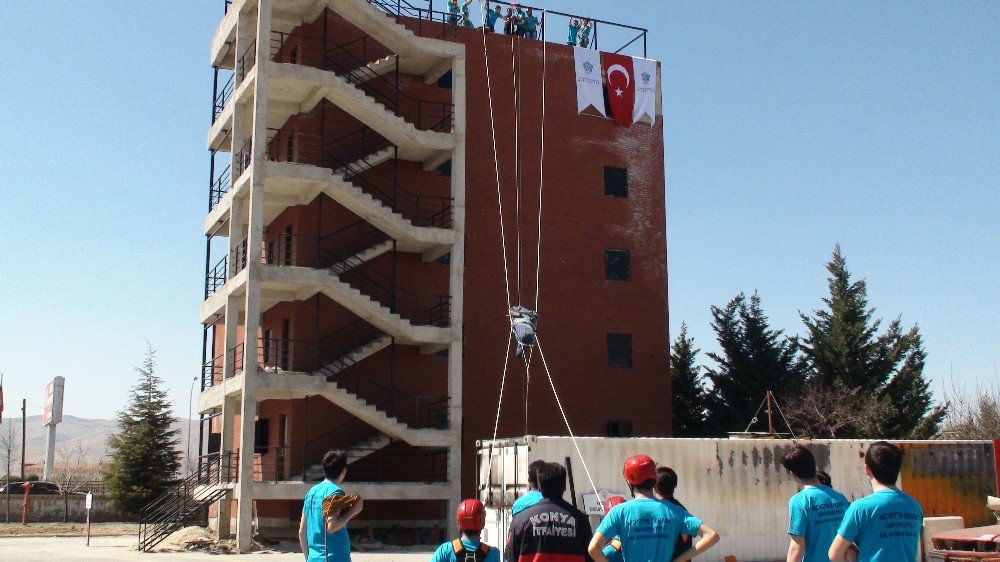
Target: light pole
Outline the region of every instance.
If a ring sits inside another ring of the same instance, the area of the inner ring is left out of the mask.
[[[184,464],[184,476],[186,479],[189,475],[190,459],[190,446],[192,427],[193,403],[193,391],[198,378],[196,375],[192,380],[189,396],[189,403],[188,426],[187,439]]]

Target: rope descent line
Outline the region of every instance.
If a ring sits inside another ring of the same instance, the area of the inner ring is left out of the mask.
[[[539,340],[536,346],[538,350],[558,407],[568,431],[575,449],[580,459],[590,484],[599,502],[600,495],[584,458],[578,444],[577,439],[571,427],[555,386],[549,367]]]
[[[543,198],[544,176],[545,144],[546,89],[547,65],[547,43],[545,39],[543,26],[543,42],[542,59],[543,65],[541,89],[541,135],[538,203],[537,238],[536,259],[535,300],[533,309],[537,314],[539,307],[540,283],[541,257],[542,208]],[[544,23],[547,11],[543,10],[542,15],[542,20]]]
[[[515,211],[517,240],[516,256],[517,260],[517,304],[522,305],[522,243],[520,210],[521,212],[521,170],[520,147],[521,100],[520,91],[522,81],[518,80],[518,72],[520,68],[521,56],[521,44],[516,35],[511,35],[511,54],[513,82],[515,129],[515,156],[514,161],[516,192],[516,207]],[[515,43],[516,47],[516,63],[515,60]]]

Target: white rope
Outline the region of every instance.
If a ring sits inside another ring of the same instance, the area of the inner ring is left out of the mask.
[[[541,138],[540,169],[538,197],[538,219],[537,232],[535,300],[533,309],[537,314],[539,307],[540,283],[541,255],[542,209],[544,180],[545,138],[546,92],[547,60],[547,42],[543,34],[543,65],[542,88],[541,119]],[[543,10],[542,21],[545,22],[547,11]]]
[[[488,55],[487,41],[486,37],[487,33],[484,25],[483,32],[484,57],[486,70],[488,96],[490,111],[490,117],[497,189],[497,195],[500,219],[500,227],[503,255],[504,265],[506,296],[508,311],[511,307],[511,302],[509,271],[507,260],[507,253],[505,231],[503,220],[503,210],[500,175],[493,101],[492,93],[490,67]]]
[[[516,189],[516,201],[517,263],[517,302],[520,306],[522,302],[522,243],[520,213],[521,207],[521,172],[520,149],[520,91],[521,83],[518,79],[518,71],[520,63],[520,43],[515,35],[511,35],[511,41],[512,69],[513,83],[515,122],[515,157],[514,162]],[[515,64],[515,43],[517,47],[517,61]]]
[[[493,459],[492,451],[497,438],[499,422],[504,394],[505,384],[508,369],[510,354],[510,348],[513,337],[513,333],[511,332],[505,347],[505,360],[502,380],[501,384],[493,435],[493,437],[490,443],[488,459],[489,464],[486,484],[486,488],[489,493],[487,498],[491,503],[492,497],[492,479]]]
[[[558,407],[577,453],[580,459],[588,479],[599,502],[599,493],[590,472],[586,462],[578,445],[577,440],[571,428],[567,417],[556,389],[543,351],[541,345],[540,339],[536,339],[536,347],[537,347]]]
[[[769,398],[765,397],[764,401],[762,402],[757,411],[754,415],[744,432],[744,433],[748,433],[753,424],[757,422],[759,414],[763,408]]]

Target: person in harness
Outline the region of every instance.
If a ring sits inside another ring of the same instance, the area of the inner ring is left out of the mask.
[[[603,550],[605,556],[609,562],[624,562],[624,557],[622,553],[622,544],[620,539],[616,536],[607,543]],[[604,505],[604,511],[606,517],[610,512],[616,506],[626,502],[625,498],[621,496],[612,496],[607,499]]]
[[[481,542],[480,537],[485,524],[486,513],[484,505],[477,499],[467,499],[460,504],[456,513],[457,526],[461,532],[461,538],[440,545],[431,558],[431,562],[500,562],[500,555],[499,550]]]
[[[514,306],[509,311],[511,329],[517,342],[516,356],[520,358],[524,358],[526,348],[534,347],[537,342],[537,313],[522,306]]]

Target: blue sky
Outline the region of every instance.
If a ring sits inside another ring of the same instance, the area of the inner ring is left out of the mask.
[[[628,3],[552,1],[547,7],[650,27],[650,56],[664,62],[668,223],[672,334],[686,321],[700,348],[713,349],[709,309],[744,291],[759,291],[774,325],[794,334],[803,330],[797,313],[819,307],[826,290],[824,265],[839,242],[855,275],[868,279],[871,299],[881,316],[920,324],[930,356],[926,372],[939,392],[953,380],[968,387],[995,378],[1000,360],[998,233],[1000,161],[1000,3],[635,2]],[[67,377],[66,413],[86,417],[107,417],[123,406],[148,340],[158,352],[161,372],[184,416],[191,379],[199,374],[201,335],[197,317],[203,283],[204,245],[201,228],[207,203],[208,155],[204,147],[212,98],[208,43],[222,13],[222,1],[150,2],[102,1],[86,3],[14,0],[0,10],[0,124],[0,207],[6,220],[0,221],[0,359],[9,416],[26,396],[30,415],[40,413],[45,381],[58,374]]]

